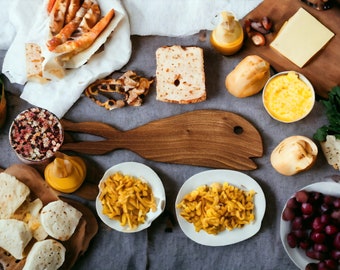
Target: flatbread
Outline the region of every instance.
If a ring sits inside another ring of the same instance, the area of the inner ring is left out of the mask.
[[[0,219],[0,247],[8,251],[11,255],[17,259],[22,259],[25,257],[24,250],[25,248],[32,238],[32,235],[27,224],[25,222],[12,219]]]
[[[52,237],[58,240],[65,241],[69,239],[73,234],[80,220],[82,213],[72,206],[65,202],[61,200],[50,202],[50,203],[43,207],[41,214],[41,223],[46,232]]]
[[[329,165],[333,166],[334,169],[339,170],[340,170],[340,154],[339,156],[340,150],[340,140],[336,139],[334,135],[327,135],[326,137],[326,141],[320,143],[324,154]]]
[[[48,81],[43,77],[42,67],[42,63],[44,59],[41,54],[41,48],[38,44],[34,43],[26,43],[25,46],[26,59],[26,63],[27,79],[30,81],[35,81],[40,83],[44,83]]]
[[[20,206],[26,199],[30,192],[29,188],[24,184],[15,178],[15,177],[3,172],[0,175],[0,219],[9,219]]]
[[[157,94],[156,99],[160,101],[183,104],[196,103],[206,100],[206,91],[204,66],[203,49],[199,47],[183,47],[176,45],[172,46],[166,46],[157,49],[156,54],[157,67],[156,72],[156,88]]]
[[[66,248],[59,242],[53,239],[49,239],[41,241],[35,243],[27,256],[25,265],[23,270],[42,269],[47,270],[55,270],[61,267],[65,260]]]
[[[26,222],[28,225],[33,237],[34,238],[38,241],[44,240],[48,235],[41,224],[40,219],[40,210],[42,209],[43,205],[42,201],[38,198],[31,202],[27,201],[26,201],[21,205],[12,217],[12,218]]]

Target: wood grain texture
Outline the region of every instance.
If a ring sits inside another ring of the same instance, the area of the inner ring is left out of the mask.
[[[65,131],[69,135],[73,132],[85,133],[99,136],[105,138],[94,141],[65,142],[61,150],[64,151],[69,150],[81,153],[98,155],[107,153],[117,149],[128,149],[147,159],[161,162],[209,167],[214,168],[225,168],[241,170],[252,170],[258,167],[251,158],[263,156],[263,151],[262,138],[256,128],[248,121],[239,115],[229,112],[218,110],[197,110],[153,121],[144,125],[128,131],[120,131],[109,125],[97,122],[90,122],[74,123],[62,118],[62,124]]]
[[[273,0],[264,0],[260,5],[244,17],[243,21],[247,19],[260,19],[264,16],[267,16],[274,21],[274,32],[266,36],[266,45],[257,47],[248,39],[245,42],[241,52],[240,52],[243,57],[247,55],[254,54],[258,55],[266,59],[277,72],[288,70],[294,70],[302,73],[311,81],[317,94],[322,97],[327,98],[328,94],[332,87],[340,84],[340,25],[340,6],[339,1],[335,1],[335,6],[329,10],[319,11],[311,7],[299,0],[283,0],[279,1]],[[335,34],[329,43],[302,68],[298,67],[268,45],[275,38],[282,25],[301,7],[311,14]]]
[[[32,167],[24,164],[14,164],[4,170],[0,168],[0,172],[4,171],[4,172],[16,177],[20,181],[29,187],[31,192],[30,197],[33,199],[39,197],[44,205],[56,200],[61,199],[65,201],[83,213],[75,232],[69,240],[61,242],[67,250],[64,263],[60,269],[65,270],[71,269],[77,260],[87,249],[92,239],[96,234],[98,230],[98,224],[95,216],[90,209],[81,203],[69,198],[61,197],[46,183],[38,171]],[[21,260],[17,260],[13,257],[8,255],[1,247],[0,249],[0,269],[2,264],[4,268],[3,269],[17,270],[22,269],[25,263],[25,259]]]

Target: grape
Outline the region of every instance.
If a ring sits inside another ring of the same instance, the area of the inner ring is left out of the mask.
[[[340,232],[338,232],[335,237],[333,241],[333,246],[336,248],[334,249],[340,250]]]
[[[333,259],[325,259],[324,262],[325,262],[325,266],[328,267],[325,269],[329,269],[331,270],[335,269],[336,270],[338,265],[338,263]]]
[[[329,214],[327,214],[323,213],[320,217],[320,222],[323,224],[329,224],[331,220],[331,218]]]
[[[295,230],[302,229],[304,224],[303,223],[304,219],[302,218],[304,217],[299,216],[295,217],[292,221],[292,230]]]
[[[301,208],[303,214],[307,216],[311,215],[312,213],[313,215],[314,208],[313,210],[313,205],[310,203],[304,202],[306,203],[302,203]]]
[[[330,205],[332,205],[334,201],[335,197],[330,195],[325,195],[323,200],[325,204]]]
[[[307,249],[306,254],[307,256],[313,259],[320,260],[324,260],[325,258],[325,257],[324,253],[320,252],[321,251],[316,251],[312,249],[308,250]]]
[[[319,217],[317,217],[313,220],[312,227],[315,231],[320,231],[318,232],[322,231],[325,226],[325,224],[321,222],[321,217],[317,216]]]
[[[338,228],[334,225],[330,224],[332,225],[327,225],[324,230],[326,234],[331,235],[333,235],[337,233],[338,232]]]
[[[295,196],[297,202],[304,203],[308,201],[309,195],[306,191],[302,190],[301,190],[297,192]]]
[[[340,223],[340,210],[336,210],[331,213],[331,217],[337,222]]]
[[[318,270],[318,264],[316,263],[309,263],[308,265],[307,263],[305,270]]]
[[[296,235],[292,232],[288,234],[287,237],[287,241],[288,245],[292,248],[295,248],[297,245],[297,239]]]
[[[292,248],[298,248],[304,251],[307,257],[318,260],[318,263],[310,263],[306,266],[305,270],[322,269],[338,269],[340,266],[340,197],[323,194],[319,192],[309,192],[302,190],[295,193],[295,196],[288,200],[282,215],[283,219],[290,222],[290,230],[287,236],[287,243]]]
[[[295,218],[295,214],[294,210],[288,207],[285,207],[285,208],[282,215],[283,220],[288,221],[290,221],[294,219]]]
[[[326,235],[324,233],[316,231],[312,231],[310,235],[310,238],[313,242],[318,243],[324,243],[326,239]]]
[[[333,202],[334,207],[339,209],[340,207],[340,198],[336,198]]]
[[[331,257],[335,260],[340,260],[340,250],[337,250],[335,249],[331,251]]]
[[[315,243],[313,246],[313,248],[315,251],[324,252],[324,253],[328,251],[328,247],[324,244]]]
[[[297,202],[295,197],[290,198],[287,202],[287,204],[286,204],[288,208],[294,209],[298,207],[299,207],[299,203]]]

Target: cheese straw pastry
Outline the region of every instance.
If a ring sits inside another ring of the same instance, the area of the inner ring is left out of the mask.
[[[71,36],[73,32],[77,29],[86,13],[91,6],[92,2],[91,0],[85,0],[82,5],[76,13],[74,18],[59,31],[61,32],[58,33],[51,39],[47,42],[47,46],[50,51],[53,51],[56,47],[57,46],[67,41]]]
[[[73,40],[66,41],[66,42],[58,46],[54,49],[54,52],[64,54],[67,56],[63,57],[63,61],[64,60],[68,59],[91,46],[96,39],[100,34],[106,27],[114,16],[116,14],[115,13],[114,9],[111,9],[96,25],[87,32],[82,35],[79,37]]]

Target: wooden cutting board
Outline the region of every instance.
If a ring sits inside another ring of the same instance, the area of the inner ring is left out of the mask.
[[[106,138],[95,141],[65,141],[61,150],[64,151],[69,150],[89,154],[104,154],[117,149],[128,149],[147,159],[161,162],[181,164],[185,164],[215,168],[226,168],[240,170],[252,170],[258,167],[251,158],[263,156],[263,149],[262,140],[260,134],[254,126],[248,121],[239,115],[229,112],[218,110],[197,110],[157,120],[131,130],[125,131],[120,131],[109,125],[97,122],[88,122],[76,123],[63,119],[61,120],[66,134],[70,135],[70,132],[78,132],[96,135]]]
[[[288,70],[294,70],[302,73],[310,80],[314,87],[317,94],[323,97],[328,98],[328,93],[333,86],[340,85],[340,5],[338,1],[335,1],[335,6],[329,10],[319,11],[311,7],[299,0],[264,0],[260,5],[244,17],[243,20],[248,19],[259,19],[266,15],[274,21],[274,32],[266,36],[267,41],[265,46],[255,47],[251,41],[247,39],[240,54],[244,57],[250,54],[256,54],[266,59],[277,72]],[[331,41],[301,69],[269,46],[270,43],[283,25],[301,6],[311,14],[335,34]]]
[[[89,246],[90,242],[97,233],[98,229],[98,225],[96,217],[91,210],[81,203],[69,198],[63,197],[59,198],[57,193],[51,188],[48,185],[37,170],[30,166],[23,164],[14,164],[4,170],[0,168],[0,172],[4,171],[4,172],[16,177],[20,181],[30,188],[30,196],[32,199],[39,198],[42,202],[45,205],[55,200],[62,199],[76,208],[83,214],[80,220],[76,230],[70,239],[62,242],[66,249],[65,261],[59,270],[67,270],[71,269],[79,257],[83,255]],[[6,270],[18,270],[22,269],[25,263],[25,258],[21,260],[17,260],[13,257],[8,255],[6,251],[0,248],[0,268]],[[2,264],[3,268],[1,268]]]

